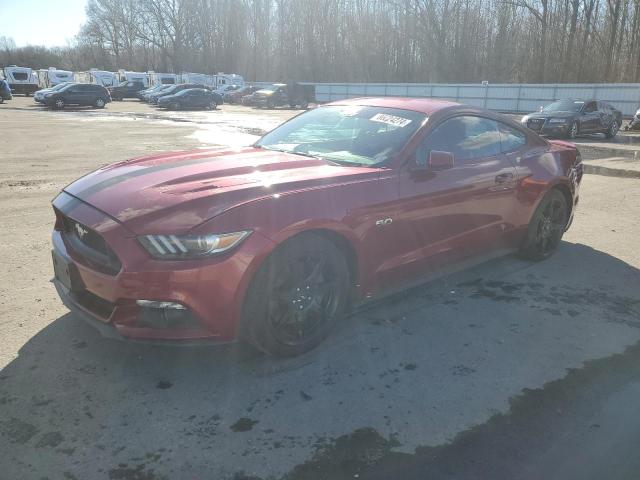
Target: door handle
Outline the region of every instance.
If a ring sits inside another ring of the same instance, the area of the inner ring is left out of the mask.
[[[506,183],[512,180],[514,176],[513,175],[512,173],[502,173],[504,174],[500,174],[495,177],[495,183],[499,184]]]

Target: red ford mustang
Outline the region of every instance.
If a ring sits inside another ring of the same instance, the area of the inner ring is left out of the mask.
[[[366,98],[335,102],[301,114],[264,136],[253,147],[221,150],[200,150],[143,157],[104,167],[68,185],[53,201],[56,219],[53,241],[55,284],[64,303],[108,335],[136,339],[174,341],[228,341],[241,338],[274,355],[296,355],[315,347],[352,305],[497,254],[514,251],[536,261],[552,255],[573,217],[582,173],[581,156],[573,144],[546,140],[500,114],[453,103],[423,99]]]

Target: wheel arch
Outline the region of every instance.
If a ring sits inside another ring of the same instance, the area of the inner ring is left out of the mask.
[[[555,189],[560,191],[563,195],[567,203],[569,210],[569,217],[573,212],[574,205],[573,200],[573,196],[570,189],[565,183],[558,182],[549,189],[549,191]]]
[[[314,234],[322,237],[330,241],[344,256],[349,269],[350,279],[353,285],[357,285],[359,280],[360,270],[358,253],[353,239],[349,238],[349,234],[339,227],[334,227],[331,225],[315,225],[305,229],[296,229],[292,231],[283,231],[273,239],[276,244],[272,250],[263,258],[255,270],[257,272],[261,267],[276,250],[284,247],[287,243],[307,234]]]
[[[534,204],[531,209],[531,212],[529,222],[535,213],[535,212],[545,196],[552,190],[557,190],[562,194],[566,201],[569,210],[568,215],[570,219],[572,216],[574,207],[573,196],[569,187],[569,186],[561,181],[558,181],[551,184],[545,189],[540,192]]]

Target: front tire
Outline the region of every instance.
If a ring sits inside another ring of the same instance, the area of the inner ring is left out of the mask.
[[[548,258],[557,250],[565,230],[569,217],[569,207],[565,196],[557,189],[552,189],[542,199],[534,213],[529,224],[526,236],[520,251],[522,257],[529,260],[538,261]]]
[[[181,110],[181,104],[178,102],[173,102],[171,105],[171,109],[174,110]]]
[[[297,356],[314,348],[326,338],[337,320],[345,313],[349,303],[351,289],[349,270],[343,254],[332,242],[317,234],[309,233],[300,235],[288,241],[271,254],[256,274],[248,291],[243,311],[241,337],[268,354],[281,357]]]
[[[214,100],[215,101],[211,101],[208,107],[211,110],[216,110],[218,107],[218,105],[216,101]]]
[[[613,138],[617,135],[619,128],[618,122],[614,119],[610,125],[605,133],[605,137],[609,139]]]
[[[567,138],[570,139],[575,139],[578,135],[579,133],[578,124],[575,120],[570,126],[568,130],[567,131]]]
[[[54,101],[53,107],[58,110],[61,110],[65,108],[65,103],[64,99],[60,98],[59,98]]]

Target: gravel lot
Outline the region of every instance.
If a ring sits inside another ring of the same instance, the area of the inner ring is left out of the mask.
[[[556,452],[576,455],[578,442],[591,442],[591,457],[604,450],[592,443],[620,435],[615,415],[592,421],[608,404],[621,413],[637,395],[640,331],[640,179],[585,175],[577,215],[556,257],[535,265],[508,256],[436,281],[356,312],[316,351],[295,360],[274,360],[252,355],[233,346],[206,348],[166,348],[108,341],[69,314],[60,303],[51,284],[50,233],[54,219],[49,203],[63,185],[103,164],[157,151],[195,148],[219,144],[243,145],[295,113],[287,110],[267,112],[226,105],[216,112],[162,113],[133,101],[110,104],[105,111],[83,110],[52,112],[36,107],[31,99],[19,98],[0,106],[0,259],[4,280],[0,285],[0,479],[258,479],[426,478],[500,478],[594,478],[595,470],[579,472]],[[639,445],[635,424],[629,438],[625,445]],[[465,464],[475,453],[484,460]],[[571,403],[585,397],[580,409]]]

